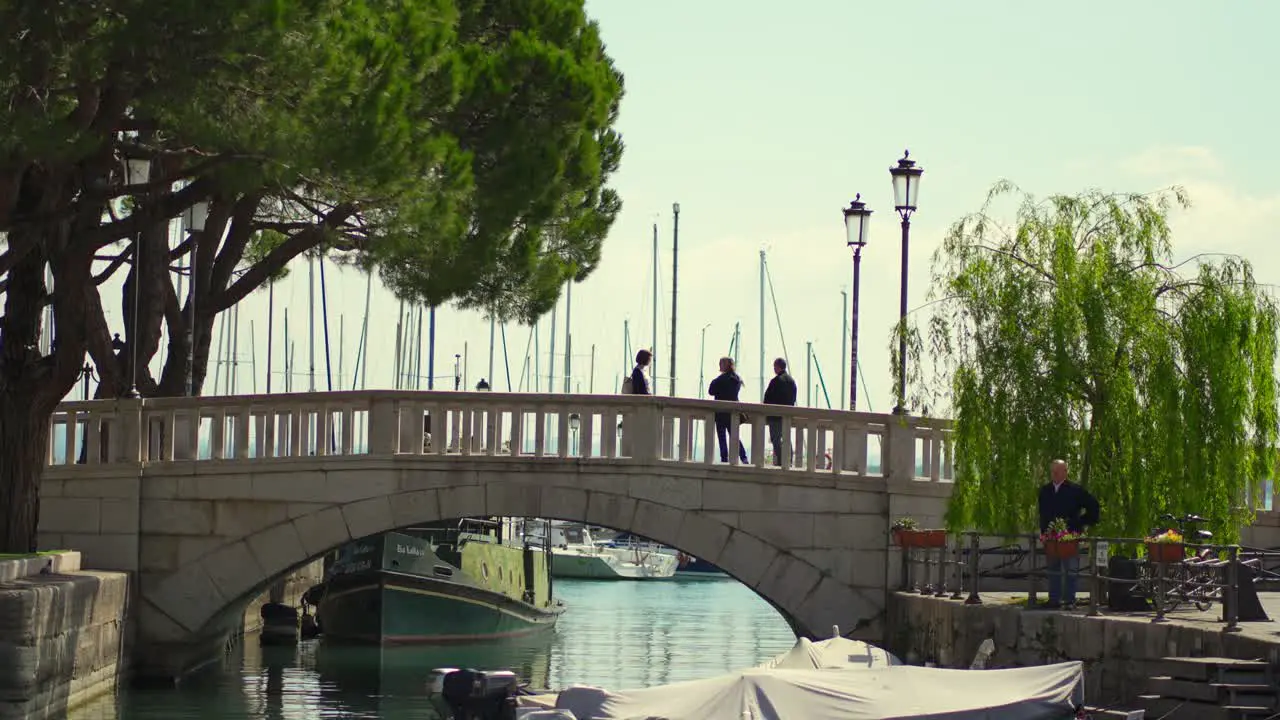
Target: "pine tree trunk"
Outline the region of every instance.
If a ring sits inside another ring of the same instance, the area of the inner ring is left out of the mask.
[[[39,490],[49,444],[49,413],[34,405],[26,393],[4,393],[4,397],[0,397],[0,509],[0,553],[28,553],[36,550],[40,503]]]

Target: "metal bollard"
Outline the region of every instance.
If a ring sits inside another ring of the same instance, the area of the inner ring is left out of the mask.
[[[937,582],[934,588],[933,596],[939,598],[946,597],[946,574],[947,566],[946,559],[947,549],[945,544],[937,550]]]
[[[900,564],[900,590],[907,593],[910,589],[911,575],[910,571],[911,549],[906,547],[900,547],[900,554],[901,559]]]
[[[970,536],[970,554],[968,566],[970,578],[970,594],[965,601],[965,605],[978,605],[982,604],[979,587],[980,571],[980,536],[973,532]]]
[[[1240,553],[1240,548],[1237,544],[1228,549],[1229,555],[1227,570],[1227,585],[1224,591],[1223,613],[1226,626],[1223,631],[1229,633],[1239,632],[1243,629],[1239,625],[1239,611]]]

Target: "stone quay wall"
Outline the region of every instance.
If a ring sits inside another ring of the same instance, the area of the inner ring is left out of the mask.
[[[21,560],[0,560],[0,719],[61,717],[67,709],[113,689],[125,666],[125,646],[129,605],[130,581],[128,573],[80,571],[80,553],[71,552]]]
[[[981,605],[965,605],[962,601],[898,592],[889,595],[887,648],[910,663],[936,663],[939,667],[969,668],[983,641],[991,638],[996,650],[987,663],[988,668],[1036,666],[1071,660],[1084,661],[1088,704],[1099,706],[1129,701],[1144,693],[1147,677],[1158,674],[1155,663],[1166,657],[1222,657],[1266,660],[1274,664],[1280,663],[1280,641],[1271,633],[1223,633],[1221,623],[1189,622],[1152,623],[1150,616],[1099,616],[1027,610],[996,595]]]

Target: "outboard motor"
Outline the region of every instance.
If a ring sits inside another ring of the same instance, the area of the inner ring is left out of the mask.
[[[428,680],[429,693],[442,699],[451,720],[516,720],[518,678],[512,671],[480,671],[468,669],[442,668],[433,670]]]

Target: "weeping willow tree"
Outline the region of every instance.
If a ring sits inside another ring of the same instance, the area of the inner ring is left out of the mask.
[[[1146,532],[1161,512],[1194,512],[1209,518],[1218,537],[1235,539],[1242,524],[1251,521],[1253,498],[1271,471],[1277,431],[1276,362],[1277,306],[1255,280],[1249,263],[1241,257],[1214,254],[1174,263],[1167,218],[1170,210],[1188,205],[1179,188],[1149,195],[1111,195],[1095,192],[1037,200],[1022,195],[1012,227],[993,218],[993,202],[1017,190],[1004,182],[993,189],[982,210],[955,223],[934,258],[933,312],[927,331],[905,328],[918,360],[927,344],[934,373],[917,402],[947,391],[955,422],[956,486],[946,521],[950,527],[1009,533],[1035,528],[1035,497],[1053,457],[1068,459],[1074,478],[1098,497],[1102,507],[1101,533],[1131,536]]]

